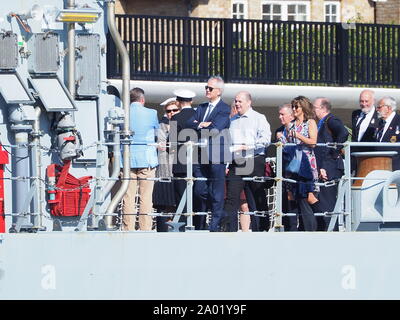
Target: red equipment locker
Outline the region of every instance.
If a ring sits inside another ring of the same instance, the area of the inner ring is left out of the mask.
[[[0,143],[0,233],[5,233],[5,229],[4,202],[4,165],[9,163],[8,157],[8,153],[2,149],[2,145]]]
[[[50,205],[50,211],[53,216],[78,216],[82,214],[89,199],[91,190],[89,186],[89,182],[92,178],[92,176],[85,176],[80,178],[76,178],[68,172],[72,161],[70,160],[64,162],[64,167],[56,164],[52,164],[47,167],[47,174],[49,178],[55,177],[56,183],[54,190],[48,189],[49,197],[48,202]]]

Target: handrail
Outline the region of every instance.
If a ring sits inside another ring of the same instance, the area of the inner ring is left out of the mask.
[[[352,209],[352,181],[357,180],[370,180],[383,181],[386,179],[359,177],[352,177],[350,169],[351,147],[400,147],[400,143],[366,142],[347,142],[340,144],[345,152],[344,161],[344,174],[341,180],[341,187],[343,190],[343,204],[341,208],[336,206],[333,214],[340,212],[344,220],[344,231],[352,231]],[[268,177],[248,177],[243,179],[262,183],[267,180],[274,180],[276,183],[275,208],[274,212],[257,213],[267,215],[272,213],[273,223],[271,227],[271,231],[282,231],[282,216],[291,214],[282,213],[282,188],[283,182],[292,183],[299,183],[292,179],[285,178],[283,175],[282,158],[283,149],[287,146],[295,146],[298,144],[292,143],[283,144],[279,142],[276,143],[269,143],[266,145],[274,145],[277,147],[276,156],[276,175],[274,178]],[[207,178],[196,178],[191,175],[189,165],[188,167],[189,172],[187,177],[168,177],[148,178],[144,180],[158,181],[164,183],[169,183],[174,180],[185,179],[190,189],[194,182],[198,180],[207,180]],[[194,214],[207,214],[205,213],[193,212],[192,207],[192,194],[189,188],[183,201],[187,203],[187,211],[179,214],[188,215],[191,219]],[[50,186],[43,178],[32,176],[26,177],[5,177],[1,180],[35,180],[39,183]],[[35,143],[29,143],[23,146],[19,145],[2,145],[6,148],[17,148],[37,147]],[[116,181],[118,177],[103,177],[97,176],[89,182],[92,183],[99,179],[111,181]],[[93,214],[101,217],[113,216],[117,215],[116,213],[107,211]],[[188,151],[186,160],[191,164],[193,153]],[[315,146],[323,146],[332,147],[331,143],[319,143]],[[202,145],[204,143],[185,142],[191,146]],[[110,142],[98,142],[98,145],[110,145]],[[129,182],[130,177],[120,179],[124,182]],[[193,228],[190,218],[187,229]],[[26,215],[37,216],[37,212],[32,213],[26,213]],[[330,182],[322,184],[329,187]],[[155,146],[154,142],[146,145]],[[157,214],[147,213],[153,216],[157,216]],[[136,144],[134,141],[127,144]],[[34,187],[38,188],[39,184]],[[5,213],[6,216],[11,214]],[[21,214],[14,214],[17,216]]]
[[[368,85],[394,87],[400,87],[400,81],[396,68],[400,53],[397,46],[400,26],[352,23],[341,23],[286,21],[276,21],[245,19],[207,18],[137,15],[116,15],[118,27],[124,36],[124,44],[130,48],[130,56],[132,64],[131,78],[138,80],[154,80],[175,81],[206,80],[209,74],[221,74],[228,83],[244,83],[275,84],[290,83],[334,85],[341,86]],[[107,72],[108,78],[116,78],[120,76],[118,59],[110,58]],[[116,52],[111,42],[107,51],[110,57],[114,57]],[[383,74],[379,70],[383,67],[387,71]],[[359,47],[366,48],[360,53]],[[386,48],[394,48],[390,52]]]

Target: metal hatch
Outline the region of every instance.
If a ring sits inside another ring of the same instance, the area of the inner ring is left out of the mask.
[[[77,109],[74,101],[67,89],[57,76],[36,77],[32,77],[28,79],[33,88],[36,92],[38,97],[41,101],[47,112],[51,112],[74,111]]]
[[[7,104],[33,104],[35,101],[33,97],[26,86],[22,81],[20,77],[16,71],[10,71],[8,72],[0,72],[0,92]]]

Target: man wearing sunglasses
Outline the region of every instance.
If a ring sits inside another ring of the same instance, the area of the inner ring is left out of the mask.
[[[195,207],[202,212],[208,211],[207,204],[209,203],[211,207],[211,220],[209,228],[210,231],[220,231],[220,223],[223,216],[225,175],[225,169],[224,158],[225,146],[229,148],[229,143],[226,136],[230,122],[230,106],[221,100],[221,96],[223,92],[224,82],[222,78],[218,76],[213,76],[209,78],[205,87],[205,92],[208,102],[199,105],[193,117],[188,121],[187,126],[197,131],[199,139],[205,146],[199,149],[199,161],[193,165],[193,173],[194,177],[198,177],[207,178],[207,181],[199,180],[195,181],[194,187]],[[205,229],[205,215],[194,216],[194,224],[196,229]]]

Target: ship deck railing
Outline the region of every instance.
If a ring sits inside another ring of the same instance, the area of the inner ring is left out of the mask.
[[[400,143],[370,142],[347,142],[343,143],[319,143],[312,146],[326,147],[343,150],[344,174],[341,179],[322,182],[315,185],[328,187],[338,185],[338,197],[334,211],[317,213],[314,215],[330,217],[338,224],[338,231],[351,231],[352,216],[351,207],[352,199],[351,195],[352,183],[357,180],[367,180],[371,178],[353,176],[351,170],[351,148],[377,148],[400,149]],[[282,199],[282,191],[283,183],[299,183],[298,181],[285,177],[284,170],[282,166],[282,158],[283,149],[288,146],[299,146],[293,143],[269,143],[264,146],[276,146],[276,157],[266,157],[266,161],[270,164],[274,172],[274,176],[252,177],[244,177],[243,180],[262,183],[273,180],[273,185],[266,190],[267,211],[237,212],[241,214],[264,217],[268,217],[271,223],[270,232],[283,231],[282,217],[295,215],[295,213],[283,213],[282,206],[284,199]],[[186,190],[175,213],[165,212],[155,212],[143,213],[153,217],[164,216],[170,216],[177,223],[181,215],[187,216],[186,230],[194,230],[193,221],[193,215],[207,215],[208,220],[211,212],[193,212],[193,185],[195,181],[208,179],[194,177],[192,172],[193,154],[193,148],[197,146],[204,147],[204,144],[189,141],[184,143],[187,147],[186,157],[188,170],[185,178],[171,177],[165,177],[147,178],[147,180],[157,181],[161,183],[170,183],[174,180],[183,179],[187,182]],[[91,197],[96,197],[95,201],[89,201],[79,221],[76,231],[84,231],[89,215],[95,220],[95,224],[107,216],[121,217],[121,206],[116,213],[105,214],[105,210],[101,211],[93,210],[93,203],[104,202],[101,192],[92,192]],[[12,172],[8,170],[11,176],[6,176],[2,179],[15,181],[24,180],[31,180],[34,184],[43,183],[47,189],[49,185],[46,180],[35,177],[24,177],[12,176]],[[89,181],[93,189],[101,190],[101,184],[112,179],[108,177],[97,177]],[[27,208],[26,212],[13,213],[7,212],[4,216],[21,217],[43,215],[42,212],[31,213]],[[85,148],[96,147],[100,150],[114,144],[109,142],[95,142]],[[12,148],[30,147],[30,145],[23,146],[19,145],[2,145],[5,149]],[[159,146],[157,143],[137,143],[130,140],[129,144]],[[40,147],[47,152],[56,152],[58,150]],[[97,164],[104,163],[104,159],[97,157]],[[377,183],[383,183],[384,179],[372,178],[380,181]],[[116,226],[106,229],[120,230]],[[185,205],[188,212],[182,212]],[[47,217],[51,217],[50,212],[46,212]],[[133,212],[132,215],[138,216],[138,212]],[[97,155],[106,154],[98,151]],[[95,225],[90,230],[97,229]],[[33,197],[32,193],[27,196]],[[102,207],[97,205],[97,209]]]

